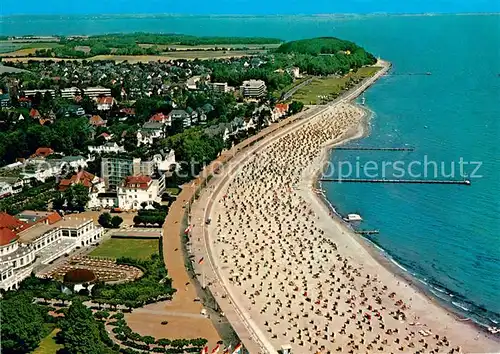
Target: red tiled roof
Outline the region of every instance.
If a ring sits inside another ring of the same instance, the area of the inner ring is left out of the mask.
[[[31,118],[39,118],[41,116],[38,110],[33,108],[30,110],[30,114],[29,114]]]
[[[98,136],[101,136],[105,138],[111,137],[110,136],[108,133],[104,132]]]
[[[100,97],[97,99],[97,103],[100,104],[112,104],[113,102],[113,97],[108,96],[106,97]]]
[[[105,121],[98,115],[93,115],[89,120],[89,124],[96,126],[100,126],[105,124]]]
[[[54,153],[54,150],[48,147],[39,147],[32,156],[33,157],[46,157]]]
[[[164,114],[162,113],[158,113],[154,115],[149,119],[149,121],[153,122],[164,122],[166,118]]]
[[[6,227],[0,227],[0,246],[4,246],[9,244],[16,240],[17,240],[18,237],[13,231]]]
[[[290,105],[286,104],[279,103],[274,106],[280,110],[284,111],[288,111],[289,107],[289,106]]]
[[[47,217],[48,223],[50,224],[54,224],[54,223],[59,221],[63,219],[62,218],[57,212],[51,212]]]
[[[22,97],[17,101],[22,102],[31,102],[31,99],[30,99],[26,97]]]
[[[0,212],[0,228],[6,228],[14,232],[14,233],[18,233],[24,230],[30,226],[29,224],[23,222],[8,214],[4,212]]]
[[[124,187],[127,188],[134,188],[147,189],[149,184],[152,180],[152,178],[148,176],[130,176],[125,178]]]
[[[64,191],[69,187],[74,184],[78,184],[79,183],[83,185],[88,188],[92,188],[92,182],[95,178],[95,175],[83,170],[82,170],[77,173],[73,175],[72,175],[70,179],[64,179],[59,183],[58,188],[59,191]]]

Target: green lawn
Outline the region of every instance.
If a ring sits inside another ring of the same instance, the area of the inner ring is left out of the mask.
[[[317,77],[308,85],[298,91],[294,94],[292,99],[295,100],[301,101],[305,104],[320,104],[333,99],[345,89],[346,85],[350,78],[357,79],[362,79],[373,75],[381,68],[375,67],[362,67],[358,71],[339,78],[335,77]]]
[[[175,196],[179,194],[181,190],[180,188],[176,187],[167,187],[166,189],[165,187],[165,192],[169,193],[171,195]]]
[[[55,336],[60,330],[61,329],[56,328],[48,335],[41,341],[39,347],[32,353],[35,354],[54,354],[60,349],[64,346],[55,342]]]
[[[146,239],[124,239],[112,238],[105,241],[89,254],[91,256],[112,258],[127,257],[142,259],[149,259],[151,255],[159,252],[159,241],[155,239],[154,240]]]

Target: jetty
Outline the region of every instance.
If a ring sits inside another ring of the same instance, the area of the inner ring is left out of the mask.
[[[412,147],[378,147],[380,148],[374,147],[336,147],[333,149],[338,150],[343,150],[364,151],[413,151],[416,150]]]
[[[320,181],[323,182],[346,183],[375,183],[398,184],[445,184],[452,185],[450,184],[459,185],[463,185],[470,186],[471,184],[470,180],[434,180],[400,179],[375,179],[353,178],[321,178]]]

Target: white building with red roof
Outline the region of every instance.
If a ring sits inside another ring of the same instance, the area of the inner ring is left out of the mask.
[[[148,176],[140,175],[138,176],[130,176],[125,178],[121,186],[117,187],[118,203],[118,208],[125,210],[136,210],[142,208],[141,204],[145,203],[150,206],[154,202],[160,202],[161,198],[159,196],[160,191],[159,180],[154,180]]]

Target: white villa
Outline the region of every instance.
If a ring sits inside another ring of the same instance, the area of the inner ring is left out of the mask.
[[[88,146],[88,149],[90,153],[94,153],[94,152],[99,154],[106,153],[114,153],[125,152],[125,150],[123,146],[119,146],[116,142],[112,143],[108,142],[104,144],[99,146]]]
[[[150,205],[154,202],[160,202],[161,200],[159,196],[160,192],[160,180],[154,180],[148,176],[128,176],[124,181],[122,185],[117,188],[118,206],[120,209],[127,210],[140,209],[143,202]]]

